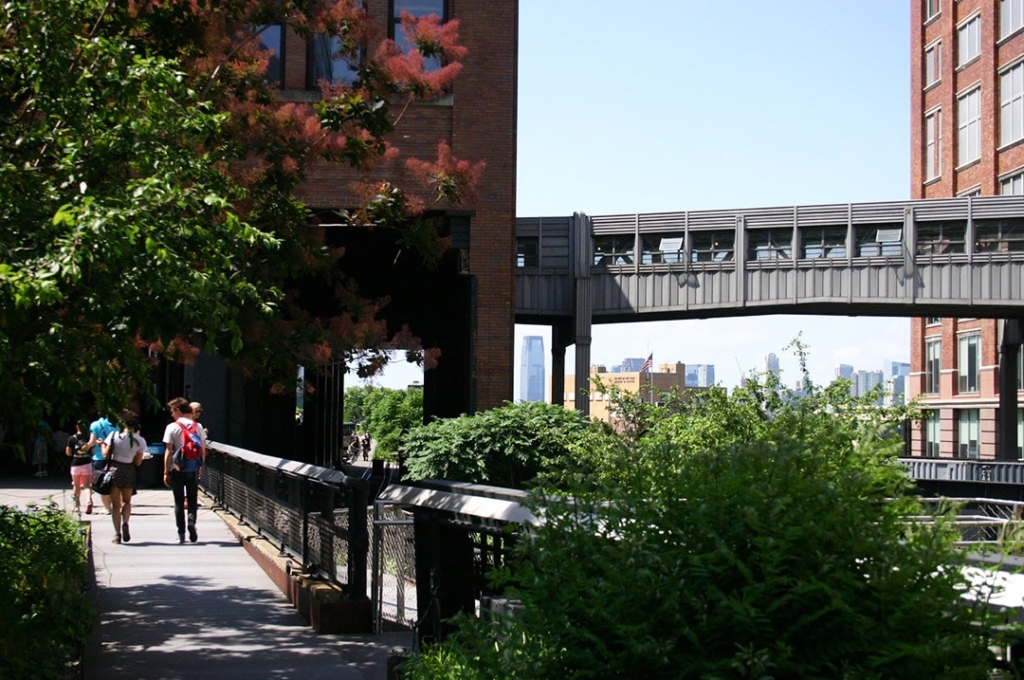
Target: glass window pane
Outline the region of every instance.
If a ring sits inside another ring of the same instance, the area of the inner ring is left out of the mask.
[[[277,82],[281,81],[283,77],[282,60],[282,33],[280,25],[258,26],[259,38],[262,49],[267,51],[272,52],[264,78],[269,82]]]

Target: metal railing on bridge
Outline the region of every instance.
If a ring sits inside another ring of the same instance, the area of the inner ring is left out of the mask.
[[[213,443],[202,485],[217,501],[279,545],[282,551],[300,560],[306,569],[344,586],[354,598],[370,597],[376,630],[415,629],[418,640],[443,638],[447,633],[447,620],[457,612],[478,613],[491,600],[504,595],[487,581],[490,570],[507,565],[514,543],[527,525],[538,522],[528,504],[526,491],[434,480],[386,486],[374,500],[370,498],[368,481],[338,471]],[[999,554],[1006,540],[1018,540],[1024,516],[1024,502],[989,498],[924,498],[925,514],[912,520],[929,522],[950,503],[956,504],[961,548]],[[1024,483],[1024,463],[990,461],[910,458],[901,460],[913,477],[1019,485]]]
[[[995,484],[1024,485],[1024,461],[1005,461],[966,459],[909,457],[899,459],[908,469],[910,476],[917,480],[971,482]]]
[[[368,535],[368,484],[366,480],[348,476],[340,471],[269,456],[211,441],[200,484],[217,502],[279,546],[281,551],[299,561],[306,573],[317,574],[343,587],[352,598],[365,599],[367,591]]]

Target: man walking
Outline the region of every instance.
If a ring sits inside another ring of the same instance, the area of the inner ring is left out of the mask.
[[[195,543],[198,539],[196,528],[197,492],[207,451],[205,432],[192,418],[192,406],[183,397],[173,398],[167,405],[174,421],[167,425],[163,438],[165,446],[163,483],[172,489],[176,524],[179,543],[183,543],[187,527],[190,542]],[[188,506],[187,523],[185,513],[186,497]]]

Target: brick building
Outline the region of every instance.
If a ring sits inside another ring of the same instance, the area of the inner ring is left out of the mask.
[[[604,365],[591,366],[591,380],[598,378],[606,385],[613,386],[627,393],[639,395],[643,401],[657,399],[661,392],[671,393],[674,389],[682,392],[687,389],[686,380],[686,364],[677,363],[659,365],[657,371],[621,371],[609,372]],[[591,383],[589,407],[589,417],[615,425],[616,422],[610,410],[611,403],[607,394],[594,390]],[[566,391],[563,396],[565,409],[576,410],[576,391]],[[567,375],[565,381],[565,385],[575,385],[575,375]]]
[[[911,0],[912,199],[1024,193],[1024,0]],[[907,386],[907,398],[919,397],[927,409],[922,427],[913,429],[911,444],[912,455],[979,458],[1020,457],[1020,444],[1024,439],[1021,411],[1017,408],[1016,451],[1000,451],[1002,439],[1009,442],[1012,431],[1000,430],[1000,381],[1018,390],[1022,386],[1020,356],[1016,350],[1008,371],[1014,376],[1000,375],[1004,341],[1020,342],[1018,322],[987,319],[918,318],[911,321],[911,370]],[[949,224],[949,239],[966,247],[963,224]]]
[[[434,214],[451,240],[451,248],[433,268],[406,256],[395,235],[383,229],[326,228],[328,243],[346,248],[341,265],[368,295],[392,300],[381,312],[393,332],[405,326],[427,346],[441,349],[437,368],[424,372],[424,399],[426,416],[453,416],[497,406],[513,398],[514,294],[518,0],[490,0],[485,3],[454,0],[367,0],[365,4],[379,36],[402,38],[398,17],[403,8],[418,16],[433,14],[460,21],[460,43],[467,48],[462,70],[449,93],[435,101],[414,105],[404,113],[392,140],[402,156],[393,166],[376,169],[373,178],[401,180],[405,157],[435,158],[439,141],[447,142],[454,156],[487,164],[472,202],[438,209]],[[210,364],[186,370],[184,391],[201,400],[224,405],[208,415],[211,421],[226,413],[216,429],[223,441],[270,454],[327,462],[340,434],[340,401],[344,385],[344,367],[336,366],[313,373],[317,391],[306,403],[303,425],[294,425],[294,399],[286,395],[255,397],[252,389],[241,387],[242,377],[218,370],[213,357]],[[323,36],[303,37],[286,29],[272,27],[260,36],[265,46],[276,52],[269,76],[281,80],[280,99],[287,101],[317,101],[319,78],[345,78],[348,66],[335,59]],[[322,217],[354,205],[353,181],[361,177],[350,168],[324,165],[313,170],[297,195]]]

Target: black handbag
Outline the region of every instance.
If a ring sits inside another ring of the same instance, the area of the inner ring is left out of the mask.
[[[104,467],[101,471],[94,473],[92,487],[94,492],[103,495],[109,495],[113,484],[115,469],[112,465],[109,459]]]

